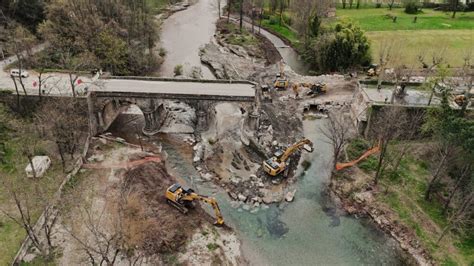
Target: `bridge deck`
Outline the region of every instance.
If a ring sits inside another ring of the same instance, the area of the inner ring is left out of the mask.
[[[190,82],[168,81],[128,80],[124,79],[108,79],[104,81],[104,85],[99,88],[91,88],[91,91],[101,92],[106,94],[121,93],[144,94],[185,95],[207,96],[230,97],[255,97],[255,92],[254,85],[250,83],[208,83]]]

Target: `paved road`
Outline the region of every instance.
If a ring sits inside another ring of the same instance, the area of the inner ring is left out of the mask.
[[[210,83],[188,82],[162,81],[129,80],[119,79],[96,80],[97,77],[81,76],[76,83],[76,91],[79,95],[83,95],[88,87],[89,90],[113,92],[134,92],[153,93],[172,94],[195,95],[226,96],[249,97],[254,97],[255,91],[252,84],[232,83]],[[72,95],[71,87],[68,75],[63,73],[48,73],[42,75],[43,85],[42,89],[44,94],[55,95]],[[16,57],[9,57],[0,62],[0,89],[9,89],[14,90],[14,84],[8,72],[2,71],[4,67],[16,61]],[[34,95],[39,93],[38,88],[38,73],[28,70],[30,76],[23,79],[27,93]],[[33,49],[34,53],[41,51],[46,48],[48,43],[39,45]],[[23,91],[17,78],[18,88],[22,94]]]
[[[91,89],[91,90],[111,92],[134,92],[153,93],[193,95],[205,95],[252,97],[255,97],[255,90],[253,84],[231,83],[209,83],[187,82],[165,81],[153,81],[133,80],[111,79],[109,80],[104,80],[102,86]]]

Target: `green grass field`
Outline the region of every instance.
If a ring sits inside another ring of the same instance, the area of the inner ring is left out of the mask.
[[[160,10],[166,7],[167,7],[169,2],[166,0],[146,0],[146,4],[149,6],[153,13],[157,14],[160,13]]]
[[[262,27],[266,28],[278,33],[279,34],[285,38],[293,44],[298,44],[299,42],[298,34],[287,27],[283,26],[281,26],[277,23],[273,24],[267,19],[263,20],[262,21]]]
[[[422,13],[417,15],[412,15],[406,14],[402,8],[396,8],[391,11],[386,8],[368,8],[366,9],[338,9],[337,14],[338,20],[355,22],[364,30],[371,41],[372,45],[372,54],[375,62],[378,56],[381,45],[385,42],[395,43],[400,49],[401,63],[405,64],[409,66],[420,67],[417,57],[420,53],[432,51],[436,51],[446,48],[445,61],[452,67],[460,67],[463,63],[463,57],[467,51],[474,51],[474,12],[467,13],[459,12],[453,20],[450,13],[441,12],[428,9],[424,9]],[[397,22],[393,23],[386,15],[397,16]],[[417,23],[413,23],[413,17],[418,16]]]
[[[405,30],[401,31],[374,31],[366,32],[366,34],[371,41],[371,45],[373,60],[376,61],[382,44],[388,42],[395,42],[396,47],[400,47],[401,63],[412,66],[421,67],[420,63],[417,60],[417,55],[424,53],[429,57],[430,53],[438,50],[445,49],[445,59],[450,66],[454,67],[461,66],[464,62],[463,57],[467,51],[474,51],[474,30],[420,30],[414,31]]]
[[[457,13],[456,18],[452,20],[451,13],[436,11],[429,9],[424,9],[422,13],[414,15],[406,14],[403,8],[398,8],[390,10],[386,8],[373,8],[369,9],[338,9],[336,13],[338,18],[341,20],[351,20],[358,23],[363,30],[368,31],[382,31],[405,30],[435,30],[463,29],[474,30],[474,12],[461,12]],[[395,24],[387,15],[397,17],[397,21]],[[416,15],[417,19],[417,23],[413,22]]]

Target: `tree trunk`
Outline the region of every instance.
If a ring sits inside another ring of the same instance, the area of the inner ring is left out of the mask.
[[[20,97],[17,82],[16,84],[16,80],[14,76],[12,74],[11,77],[13,81],[16,92],[17,98],[17,109],[20,110]]]
[[[431,91],[428,103],[427,105],[430,106],[431,103],[434,95],[435,89],[435,85],[434,85]]]
[[[243,0],[240,0],[240,19],[239,28],[240,32],[242,32],[243,22]]]
[[[75,84],[75,80],[78,78],[73,78],[73,74],[71,73],[69,73],[69,76],[71,88],[73,96],[74,97],[76,97]]]
[[[377,184],[381,176],[383,171],[382,167],[383,161],[385,157],[387,149],[387,147],[388,143],[383,143],[386,141],[382,141],[381,146],[382,144],[382,149],[380,153],[378,162],[377,167],[375,178],[375,183]]]
[[[280,2],[280,13],[279,11],[280,15],[279,22],[280,27],[282,26],[283,14],[283,4],[284,3]]]
[[[447,210],[449,207],[449,205],[458,189],[461,187],[462,182],[467,174],[469,173],[470,169],[470,167],[466,166],[463,170],[460,177],[458,179],[446,202],[445,202],[443,210],[443,214],[446,214]]]
[[[452,19],[454,19],[456,15],[458,3],[458,0],[453,0],[453,8]]]
[[[64,152],[62,146],[62,144],[61,143],[57,141],[56,143],[57,145],[61,160],[63,172],[65,172],[66,168],[65,158],[64,156]]]
[[[401,161],[405,155],[408,150],[409,146],[410,145],[406,144],[402,147],[402,149],[399,156],[396,161],[394,166],[393,167],[393,171],[397,171],[398,168],[401,162]]]
[[[230,14],[232,7],[232,1],[234,0],[228,0],[228,8],[227,12],[228,10],[227,15],[227,23],[230,23]]]
[[[446,234],[451,228],[451,224],[448,224],[443,230],[436,243],[436,244],[440,244],[438,243],[443,239]]]
[[[33,163],[33,159],[31,154],[28,154],[27,157],[32,169],[33,174],[33,178],[37,179],[35,178],[37,177],[35,167]]]
[[[432,191],[435,184],[440,175],[441,170],[444,165],[448,155],[448,151],[446,150],[442,157],[442,158],[431,180],[425,193],[425,200],[429,201],[431,196]]]

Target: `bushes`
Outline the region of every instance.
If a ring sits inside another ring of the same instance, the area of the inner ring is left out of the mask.
[[[410,14],[418,14],[420,12],[420,8],[419,3],[415,0],[408,0],[404,2],[405,9],[405,13]]]
[[[175,76],[179,76],[183,74],[183,66],[180,64],[179,64],[175,66],[174,69],[174,74]]]
[[[369,41],[362,30],[359,27],[349,23],[347,24],[338,24],[332,29],[321,31],[318,37],[312,39],[307,45],[305,49],[304,57],[311,65],[313,69],[320,72],[337,71],[343,71],[363,65],[367,65],[371,62],[370,47]]]

